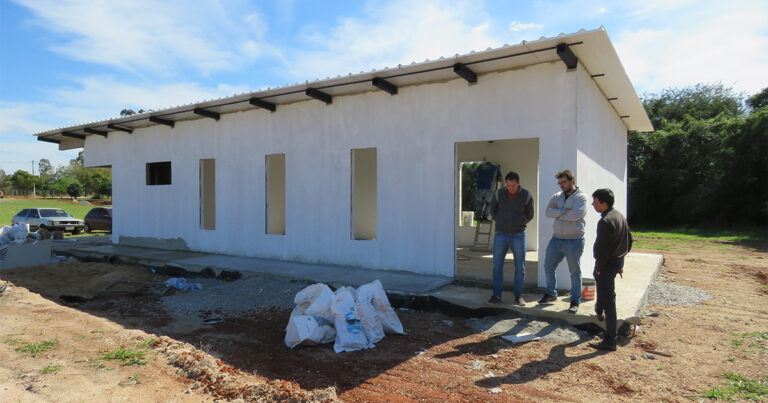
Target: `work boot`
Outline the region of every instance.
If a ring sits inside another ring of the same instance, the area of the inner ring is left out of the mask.
[[[548,294],[544,294],[544,296],[537,302],[540,304],[549,304],[556,301],[557,299],[556,297]]]
[[[601,341],[598,343],[593,342],[589,343],[590,348],[591,347],[600,350],[612,351],[616,351],[617,348],[615,344],[611,344],[604,342],[606,341]]]
[[[579,303],[575,302],[576,301],[571,301],[570,303],[569,312],[573,314],[577,313],[578,311]]]

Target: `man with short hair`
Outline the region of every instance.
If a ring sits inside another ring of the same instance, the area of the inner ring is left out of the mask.
[[[594,209],[602,215],[597,226],[597,235],[593,250],[595,261],[594,275],[597,287],[597,299],[595,309],[599,320],[606,320],[606,329],[604,339],[598,343],[590,343],[591,347],[602,350],[616,351],[617,321],[615,294],[615,276],[623,274],[624,258],[631,249],[633,240],[628,224],[624,216],[613,208],[614,200],[614,193],[609,189],[598,189],[592,195]]]
[[[588,197],[584,191],[575,185],[575,178],[571,170],[564,170],[555,175],[561,191],[552,196],[547,206],[546,216],[554,219],[554,233],[546,249],[544,266],[546,275],[546,291],[539,304],[553,303],[558,295],[557,290],[556,268],[565,257],[569,269],[571,281],[571,291],[569,312],[575,314],[578,310],[580,302],[582,286],[582,278],[580,264],[585,242],[584,237],[585,219],[588,201]]]
[[[522,295],[525,272],[526,238],[525,231],[527,223],[531,221],[534,215],[533,197],[529,191],[521,187],[519,175],[514,172],[509,172],[505,177],[506,186],[497,190],[491,202],[491,215],[496,223],[496,230],[494,235],[493,252],[493,293],[488,302],[495,303],[500,302],[503,285],[503,266],[507,252],[511,248],[513,255],[515,268],[514,283],[514,294],[515,302],[519,305],[525,305]]]

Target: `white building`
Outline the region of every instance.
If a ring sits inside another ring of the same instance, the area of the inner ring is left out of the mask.
[[[83,147],[86,166],[112,166],[115,242],[128,243],[148,240],[157,247],[185,247],[199,251],[450,276],[457,272],[456,247],[471,241],[474,229],[459,226],[460,163],[485,158],[501,163],[504,173],[514,169],[535,199],[536,214],[527,231],[528,250],[543,252],[552,234],[552,221],[542,214],[551,195],[558,191],[554,173],[570,168],[588,194],[603,186],[615,190],[617,208],[626,213],[627,131],[652,131],[652,126],[603,28],[436,60],[264,90],[141,114],[36,133],[41,141],[58,142],[61,150]],[[598,215],[590,210],[587,216],[587,242],[582,265],[585,276],[592,275],[591,250]],[[543,270],[527,278],[544,285]],[[560,287],[568,287],[567,270],[561,270]]]

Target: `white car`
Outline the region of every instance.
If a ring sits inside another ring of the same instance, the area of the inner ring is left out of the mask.
[[[22,223],[29,224],[29,231],[35,231],[43,227],[50,231],[61,231],[70,232],[73,234],[79,234],[84,229],[84,220],[74,218],[65,211],[57,208],[32,208],[30,209],[24,209],[12,217],[12,224]]]

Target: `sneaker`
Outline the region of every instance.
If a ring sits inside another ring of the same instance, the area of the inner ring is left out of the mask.
[[[571,300],[570,306],[568,310],[570,313],[574,314],[578,312],[579,303],[572,301]]]
[[[525,306],[526,302],[525,301],[522,297],[523,296],[516,296],[514,301],[515,301],[516,304],[521,306]]]
[[[494,295],[493,295],[489,298],[488,303],[499,303],[501,302],[501,298]]]
[[[544,294],[544,296],[537,302],[540,304],[549,304],[555,302],[557,298],[554,296],[546,294]]]
[[[615,344],[611,344],[607,343],[604,341],[600,341],[599,343],[593,342],[589,343],[589,346],[596,349],[601,350],[612,351],[616,351],[617,348]]]

